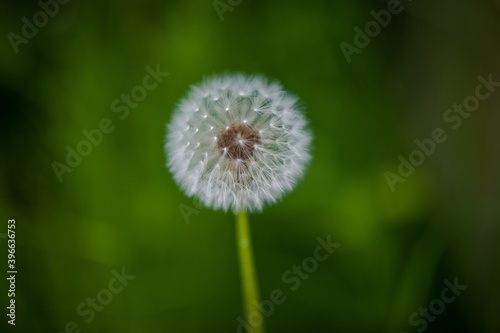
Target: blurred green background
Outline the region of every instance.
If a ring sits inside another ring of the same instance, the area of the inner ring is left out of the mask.
[[[500,81],[500,2],[495,0],[401,1],[402,11],[347,62],[339,45],[343,42],[354,45],[355,30],[374,19],[370,12],[387,9],[388,1],[244,1],[222,2],[231,8],[220,17],[212,1],[153,1],[71,1],[59,7],[59,11],[15,52],[8,37],[9,31],[21,36],[24,16],[30,20],[41,7],[36,1],[2,1],[0,15],[4,37],[1,44],[1,134],[2,164],[0,258],[2,332],[65,332],[66,323],[73,321],[84,332],[236,332],[242,311],[233,215],[202,208],[181,193],[166,168],[163,148],[166,125],[177,102],[189,86],[214,73],[237,71],[264,74],[282,82],[286,89],[300,97],[314,134],[313,159],[302,182],[281,202],[250,216],[261,295],[266,299],[276,287],[284,291],[286,299],[266,321],[268,332],[416,332],[424,326],[409,323],[410,316],[441,296],[445,278],[469,287],[426,326],[425,332],[500,332],[500,175],[500,87],[454,131],[442,118],[446,110],[474,93],[480,75]],[[414,140],[429,138],[433,129],[443,128],[448,138],[392,193],[383,173],[397,171],[399,154],[407,158],[416,147]],[[75,149],[85,137],[81,131],[96,129],[103,118],[109,118],[114,127],[70,173],[63,173],[61,183],[53,170],[53,162],[65,163],[67,145]],[[7,325],[6,238],[8,218],[17,220],[17,326]],[[342,245],[292,292],[281,275],[313,254],[319,236]],[[141,84],[149,66],[170,74],[123,118],[111,109],[112,102]],[[89,297],[105,299],[109,282],[122,268],[135,277],[87,323],[91,316],[78,314],[77,307]]]

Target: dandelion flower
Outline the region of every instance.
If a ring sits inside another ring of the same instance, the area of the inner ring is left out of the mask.
[[[305,118],[297,107],[297,98],[283,90],[279,83],[269,81],[261,76],[246,76],[238,74],[211,77],[200,84],[192,87],[185,98],[179,103],[167,128],[168,132],[165,148],[168,159],[168,166],[179,186],[190,196],[194,196],[205,205],[216,209],[231,210],[237,213],[236,229],[244,309],[248,320],[259,308],[259,294],[252,249],[247,212],[262,210],[264,205],[275,202],[291,189],[302,175],[310,157],[308,152],[311,139]],[[264,324],[262,319],[257,325],[252,324],[252,333],[264,333]]]
[[[165,146],[168,159],[168,166],[176,181],[188,196],[194,196],[206,206],[216,209],[251,212],[262,210],[263,206],[275,202],[291,189],[302,175],[310,157],[308,152],[311,138],[304,115],[298,110],[296,97],[284,91],[279,83],[271,82],[261,76],[234,75],[214,76],[191,88],[186,97],[180,101],[168,126],[167,142]]]

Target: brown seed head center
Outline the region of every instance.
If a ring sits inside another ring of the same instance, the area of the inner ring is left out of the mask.
[[[218,135],[217,147],[220,153],[227,156],[232,159],[237,159],[246,160],[253,156],[255,149],[255,145],[260,143],[261,139],[258,131],[245,124],[234,124],[229,127],[221,130]]]

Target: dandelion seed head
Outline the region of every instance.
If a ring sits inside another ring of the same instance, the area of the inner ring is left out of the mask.
[[[294,187],[295,183],[301,178],[310,159],[309,148],[312,139],[304,117],[297,107],[297,98],[283,90],[280,84],[269,81],[261,76],[236,75],[214,76],[191,88],[186,97],[180,101],[167,128],[167,140],[165,146],[167,157],[167,165],[180,187],[190,196],[194,196],[207,206],[216,209],[239,211],[261,211],[266,204],[274,203]]]

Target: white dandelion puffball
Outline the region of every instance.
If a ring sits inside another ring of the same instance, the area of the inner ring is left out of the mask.
[[[297,98],[283,90],[279,83],[271,82],[261,76],[247,76],[240,74],[214,76],[191,88],[186,97],[180,101],[167,128],[168,133],[165,148],[168,160],[168,166],[179,186],[190,196],[194,196],[206,206],[216,209],[239,211],[261,211],[265,203],[274,203],[286,192],[291,190],[296,182],[302,175],[310,157],[308,150],[311,140],[311,135],[307,129],[307,122],[296,106]]]

